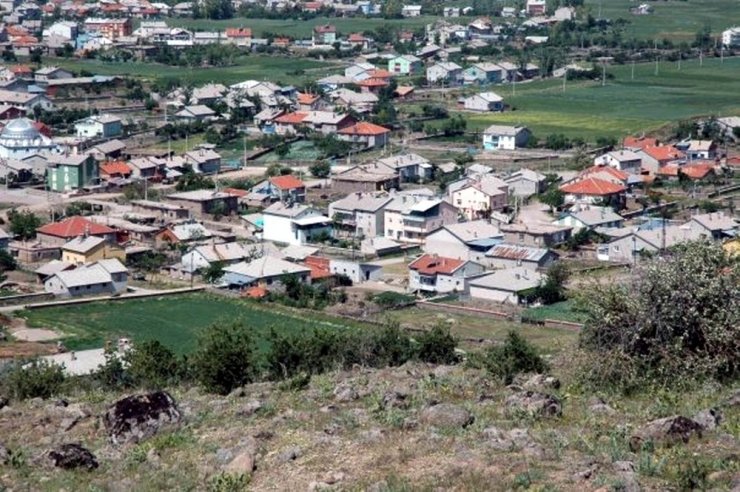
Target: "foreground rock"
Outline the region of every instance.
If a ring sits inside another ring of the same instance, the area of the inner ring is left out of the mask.
[[[85,469],[89,471],[96,469],[99,466],[96,457],[90,451],[78,444],[72,443],[67,443],[58,446],[49,452],[47,456],[50,462],[53,466],[67,470],[80,469]]]
[[[421,414],[421,421],[426,424],[431,426],[443,428],[462,428],[466,427],[474,422],[474,416],[467,410],[459,405],[449,404],[438,404],[424,409]]]
[[[630,448],[634,451],[640,450],[645,443],[652,442],[653,444],[666,446],[675,444],[681,442],[686,443],[694,436],[700,437],[704,429],[702,425],[695,421],[682,416],[673,416],[655,420],[648,423],[638,429],[630,439]]]
[[[9,449],[5,447],[1,442],[0,444],[0,465],[3,465],[8,464],[11,454]]]
[[[558,398],[552,395],[547,394],[534,391],[520,391],[506,398],[505,404],[507,413],[524,413],[533,416],[556,417],[562,415],[562,406]]]
[[[708,430],[713,430],[722,423],[723,417],[722,413],[719,409],[715,408],[709,408],[711,409],[702,410],[692,417],[692,421],[693,420],[702,426],[703,429]]]
[[[118,445],[131,442],[136,443],[157,433],[163,427],[170,424],[175,424],[181,422],[181,414],[176,405],[175,401],[168,392],[161,391],[139,395],[133,395],[122,399],[111,405],[103,416],[103,422],[111,443]]]

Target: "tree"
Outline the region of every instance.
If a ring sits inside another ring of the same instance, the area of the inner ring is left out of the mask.
[[[418,358],[422,361],[437,364],[455,364],[459,359],[457,352],[456,354],[457,341],[450,332],[449,327],[441,325],[436,325],[429,331],[423,333],[417,337],[418,346],[417,351]]]
[[[707,379],[726,381],[736,379],[740,373],[740,267],[740,261],[723,250],[721,245],[704,241],[686,242],[674,248],[665,256],[649,260],[637,267],[628,283],[600,285],[590,288],[581,298],[581,308],[587,317],[580,337],[580,344],[586,354],[581,373],[585,382],[596,387],[612,386],[625,391],[635,390],[650,384],[670,386]]]
[[[193,356],[192,362],[194,374],[198,382],[208,391],[220,394],[227,394],[234,389],[253,380],[256,368],[256,357],[254,345],[248,329],[242,322],[233,322],[225,324],[219,323],[211,325],[199,338],[198,347]]]
[[[149,340],[137,344],[125,354],[124,359],[127,365],[127,370],[135,385],[153,389],[163,387],[176,381],[180,373],[180,364],[172,351],[156,340]]]
[[[14,209],[8,212],[8,217],[10,225],[10,231],[13,235],[18,237],[22,240],[26,240],[34,238],[36,235],[36,231],[41,225],[41,219],[32,212],[27,210],[19,212]]]
[[[536,291],[536,296],[543,304],[550,304],[561,301],[565,299],[565,285],[570,275],[568,268],[563,262],[554,262],[549,268],[545,277],[545,280],[542,284]]]
[[[331,166],[329,162],[325,160],[321,160],[313,164],[309,168],[310,173],[315,177],[322,179],[327,178],[330,174],[331,170]]]
[[[544,373],[549,367],[539,355],[536,348],[514,330],[508,332],[506,339],[503,345],[490,347],[483,355],[483,366],[492,374],[502,379],[505,385],[511,384],[516,375],[522,373]]]
[[[206,267],[202,269],[202,276],[205,281],[210,284],[215,283],[223,277],[224,262],[220,261],[214,261]]]
[[[30,398],[49,398],[59,393],[65,380],[63,369],[60,365],[49,363],[40,359],[27,365],[16,363],[5,373],[2,379],[2,388],[4,393],[17,400],[24,400]]]
[[[550,207],[551,212],[564,204],[564,193],[556,186],[552,186],[539,196],[539,200]]]

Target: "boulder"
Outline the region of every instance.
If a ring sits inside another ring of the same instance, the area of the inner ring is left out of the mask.
[[[561,385],[560,381],[556,377],[549,376],[542,374],[535,374],[522,383],[523,388],[527,390],[550,389],[559,389]]]
[[[90,451],[78,444],[74,443],[68,443],[60,445],[48,452],[47,456],[50,462],[53,466],[67,470],[78,469],[85,469],[89,471],[95,469],[99,466],[96,457]]]
[[[700,411],[691,418],[699,424],[706,430],[712,430],[719,426],[723,419],[722,412],[717,408],[711,408]]]
[[[386,409],[395,408],[404,409],[409,408],[408,393],[403,390],[394,389],[385,392],[383,396],[382,403],[383,408]]]
[[[236,412],[237,416],[243,417],[247,417],[251,416],[255,414],[264,408],[264,403],[259,400],[251,400],[239,408]]]
[[[4,465],[8,463],[10,459],[11,453],[9,449],[5,447],[1,442],[0,445],[0,465]]]
[[[9,400],[8,399],[4,397],[0,397],[0,409],[4,408],[4,407],[8,406],[9,402]]]
[[[280,463],[286,463],[290,461],[294,461],[302,455],[302,450],[298,447],[293,447],[289,448],[279,454],[277,458]]]
[[[466,427],[474,422],[474,416],[468,410],[461,406],[453,404],[444,404],[444,403],[426,407],[421,413],[421,421],[426,424],[431,426],[443,428],[462,428]]]
[[[589,411],[595,414],[612,415],[617,412],[611,406],[606,403],[606,401],[599,397],[594,397],[589,400]]]
[[[733,407],[740,406],[740,389],[736,389],[722,404],[722,406],[727,407]]]
[[[176,402],[169,393],[161,391],[151,393],[129,396],[118,401],[109,407],[103,416],[103,422],[112,444],[122,444],[132,442],[138,442],[155,434],[165,425],[179,423],[181,419],[181,414],[177,407]]]
[[[356,390],[350,386],[345,384],[340,384],[335,388],[333,393],[335,401],[340,402],[348,402],[353,401],[359,398],[359,396]]]
[[[555,417],[562,415],[562,406],[558,398],[552,395],[547,394],[534,391],[521,391],[509,396],[505,401],[506,410],[510,413],[522,412],[534,416]]]
[[[644,443],[651,442],[657,445],[671,445],[680,442],[687,443],[694,436],[700,437],[703,429],[702,425],[695,421],[682,416],[672,416],[651,421],[639,428],[630,439],[630,447],[634,453],[641,449]]]
[[[256,458],[254,449],[245,448],[232,459],[225,468],[226,472],[237,474],[250,474],[254,471],[255,467]]]

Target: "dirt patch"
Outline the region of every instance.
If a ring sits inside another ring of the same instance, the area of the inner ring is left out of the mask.
[[[7,342],[5,343],[0,343],[0,359],[19,358],[36,357],[36,356],[53,354],[57,353],[57,349],[55,345],[35,342]]]
[[[14,338],[19,341],[32,342],[40,342],[60,339],[60,334],[52,330],[36,328],[22,328],[24,329],[11,330],[11,333]]]

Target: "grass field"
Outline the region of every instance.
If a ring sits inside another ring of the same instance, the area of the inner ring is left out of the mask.
[[[586,0],[585,4],[590,8],[591,15],[597,17],[601,9],[602,17],[614,20],[621,18],[630,21],[624,34],[624,38],[653,39],[659,40],[666,38],[676,41],[692,41],[697,31],[707,24],[711,26],[712,34],[716,36],[727,28],[740,23],[740,5],[737,0],[672,0],[657,2],[648,2],[654,9],[654,14],[643,16],[636,16],[629,13],[629,8],[638,5],[642,2],[631,0]]]
[[[554,304],[530,308],[526,309],[522,314],[523,317],[536,320],[543,320],[547,319],[579,323],[584,321],[583,315],[575,310],[574,301],[565,301]]]
[[[287,310],[279,310],[271,306],[260,306],[244,301],[200,294],[192,294],[135,300],[95,303],[74,306],[49,308],[22,312],[19,316],[25,318],[29,326],[54,328],[65,334],[64,343],[69,349],[76,350],[100,347],[108,340],[114,340],[119,337],[128,337],[136,341],[157,339],[178,353],[187,353],[195,349],[197,334],[212,323],[221,321],[242,320],[253,330],[258,346],[264,348],[267,336],[272,327],[281,332],[312,329],[321,326],[337,328],[348,327],[348,322],[334,323],[325,319],[295,314]]]
[[[402,19],[358,18],[333,18],[319,17],[307,20],[277,19],[237,18],[223,20],[172,18],[167,20],[168,25],[201,31],[222,31],[230,27],[248,27],[252,29],[255,35],[259,37],[267,33],[293,37],[299,39],[307,39],[311,37],[313,28],[318,25],[331,24],[335,26],[340,34],[349,34],[355,32],[369,32],[380,26],[387,25],[400,29],[419,29],[439,19],[433,16],[421,16],[416,18]],[[473,19],[460,18],[455,21],[466,22]]]
[[[234,84],[248,79],[267,80],[288,85],[321,78],[337,71],[332,64],[325,63],[320,61],[293,57],[251,55],[238,58],[234,66],[208,68],[167,66],[155,63],[129,62],[105,62],[97,60],[76,60],[56,58],[47,58],[44,63],[75,71],[85,70],[98,75],[122,75],[139,77],[151,80],[166,78],[175,78],[183,83],[202,84],[213,82],[227,84]],[[310,71],[305,74],[300,71]]]
[[[677,120],[705,115],[723,115],[740,114],[740,58],[726,58],[722,64],[718,59],[704,60],[702,67],[697,60],[683,61],[680,71],[676,63],[664,62],[660,64],[658,76],[654,72],[654,64],[637,64],[633,81],[630,65],[607,68],[616,77],[603,86],[598,82],[572,82],[562,91],[562,80],[548,80],[516,85],[516,96],[511,85],[491,88],[516,110],[489,114],[464,113],[469,129],[481,130],[492,124],[519,124],[528,126],[539,138],[555,132],[571,137],[580,137],[592,140],[599,136],[621,137],[630,133],[655,130]]]

